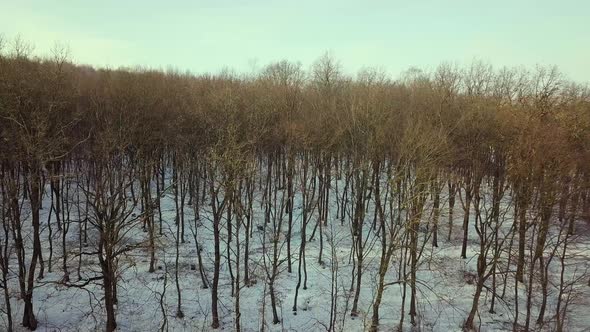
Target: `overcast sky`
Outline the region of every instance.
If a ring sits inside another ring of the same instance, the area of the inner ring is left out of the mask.
[[[444,60],[465,64],[476,58],[500,66],[527,66],[556,64],[569,78],[582,82],[590,82],[590,1],[586,0],[497,0],[491,1],[461,0],[347,1],[343,0],[253,1],[210,0],[204,1],[84,1],[64,0],[60,1],[0,0],[0,32],[10,39],[18,34],[35,45],[35,54],[46,54],[56,41],[68,43],[75,62],[110,67],[142,65],[159,68],[173,67],[198,72],[215,72],[226,66],[244,72],[280,59],[299,61],[306,67],[326,51],[330,51],[350,73],[364,66],[379,66],[395,76],[412,66],[429,70]]]

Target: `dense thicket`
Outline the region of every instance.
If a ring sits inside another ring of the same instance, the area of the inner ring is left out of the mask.
[[[0,54],[0,88],[1,238],[0,258],[8,331],[13,329],[10,284],[15,279],[24,309],[21,325],[35,330],[37,322],[33,292],[46,271],[63,271],[62,285],[79,288],[96,281],[103,285],[107,331],[115,330],[119,257],[132,250],[147,252],[152,273],[159,258],[158,239],[167,232],[175,236],[176,252],[175,280],[178,293],[177,316],[183,317],[178,252],[189,236],[197,247],[199,280],[211,291],[211,326],[221,326],[217,305],[220,267],[227,260],[235,302],[235,329],[240,329],[240,290],[251,283],[249,240],[257,223],[252,210],[261,209],[265,234],[263,264],[274,324],[282,320],[276,309],[275,282],[282,273],[297,273],[298,279],[292,310],[298,311],[297,292],[307,288],[306,242],[314,238],[321,240],[318,263],[330,265],[335,282],[338,273],[331,230],[332,224],[350,225],[352,268],[350,315],[356,315],[367,251],[379,251],[379,275],[369,328],[378,329],[380,301],[387,286],[403,284],[400,328],[409,307],[410,323],[417,323],[417,272],[425,248],[444,242],[462,240],[462,257],[467,258],[470,245],[477,259],[473,305],[464,322],[464,329],[477,329],[480,295],[490,290],[493,301],[500,299],[515,309],[514,328],[532,329],[531,320],[563,330],[574,281],[563,278],[569,242],[590,217],[590,91],[585,87],[565,80],[555,68],[497,69],[478,61],[463,69],[446,63],[429,73],[411,69],[396,81],[376,69],[367,69],[350,78],[330,56],[323,56],[306,72],[299,64],[283,61],[272,64],[255,74],[242,76],[227,72],[213,76],[143,69],[100,69],[72,64],[58,48],[49,59],[32,57],[28,45],[18,40]],[[204,268],[197,234],[201,223],[210,223],[213,230],[214,264]],[[165,192],[175,195],[174,231],[163,226],[160,199]],[[81,256],[96,255],[101,269],[87,274]],[[334,290],[328,330],[338,329],[336,286]],[[144,229],[143,241],[122,241],[132,229]],[[552,264],[561,264],[561,282],[551,283]],[[40,209],[51,209],[50,220],[40,220]],[[557,308],[548,313],[547,301],[558,301]],[[89,232],[97,232],[99,240],[88,240]],[[79,236],[77,246],[67,240]],[[478,243],[468,243],[475,232]],[[391,281],[392,268],[400,273]],[[464,224],[453,224],[455,216]],[[199,218],[206,211],[210,219]]]

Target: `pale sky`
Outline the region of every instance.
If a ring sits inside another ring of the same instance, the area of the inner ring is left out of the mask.
[[[46,54],[56,41],[69,44],[74,62],[111,67],[141,65],[158,68],[172,67],[195,72],[215,72],[225,67],[245,72],[277,60],[301,61],[305,68],[326,51],[330,51],[349,73],[366,66],[378,66],[395,76],[412,66],[428,70],[445,61],[467,64],[475,58],[486,61],[496,66],[514,66],[557,65],[566,76],[579,82],[590,82],[590,0],[495,0],[491,1],[463,0],[348,1],[344,0],[255,1],[219,0],[193,1],[144,1],[0,0],[0,32],[9,39],[19,34],[34,45],[36,55]]]

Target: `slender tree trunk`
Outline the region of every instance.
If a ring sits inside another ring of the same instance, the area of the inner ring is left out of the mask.
[[[215,176],[214,172],[209,172],[210,182],[211,204],[213,211],[213,221],[214,243],[214,270],[213,281],[211,291],[212,315],[212,328],[216,329],[220,327],[218,308],[218,290],[220,271],[221,256],[220,241],[220,226],[221,216],[223,212],[218,205],[217,199],[218,199],[214,186]]]
[[[451,241],[453,225],[453,215],[455,202],[456,190],[455,184],[452,184],[450,180],[448,182],[448,196],[449,194],[448,200],[449,204],[448,221],[448,234],[447,239],[449,242]]]
[[[434,217],[433,224],[433,233],[432,246],[434,247],[438,247],[438,228],[440,216],[440,188],[438,183],[438,179],[435,179],[435,188],[433,207],[433,219]]]
[[[466,175],[465,199],[464,206],[463,205],[464,210],[463,231],[463,239],[461,253],[461,258],[466,259],[467,257],[466,255],[468,239],[469,222],[470,214],[470,209],[472,198],[472,179],[470,174]]]
[[[41,195],[39,168],[35,163],[31,170],[32,177],[30,180],[30,197],[32,220],[34,241],[33,246],[33,253],[29,267],[26,291],[24,299],[25,305],[23,316],[22,325],[32,330],[36,330],[38,324],[34,313],[33,304],[33,298],[34,278],[36,265],[41,254],[40,227],[39,212]]]

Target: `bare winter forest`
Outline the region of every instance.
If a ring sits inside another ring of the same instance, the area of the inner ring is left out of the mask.
[[[55,47],[50,57],[33,56],[31,46],[19,38],[0,41],[0,331],[206,331],[216,329],[239,331],[500,331],[590,331],[590,89],[565,79],[555,67],[497,68],[480,60],[464,67],[446,63],[431,71],[412,69],[395,79],[374,68],[349,76],[333,56],[323,55],[309,68],[283,60],[246,75],[229,71],[204,75],[138,68],[102,69],[73,64],[64,48]]]

